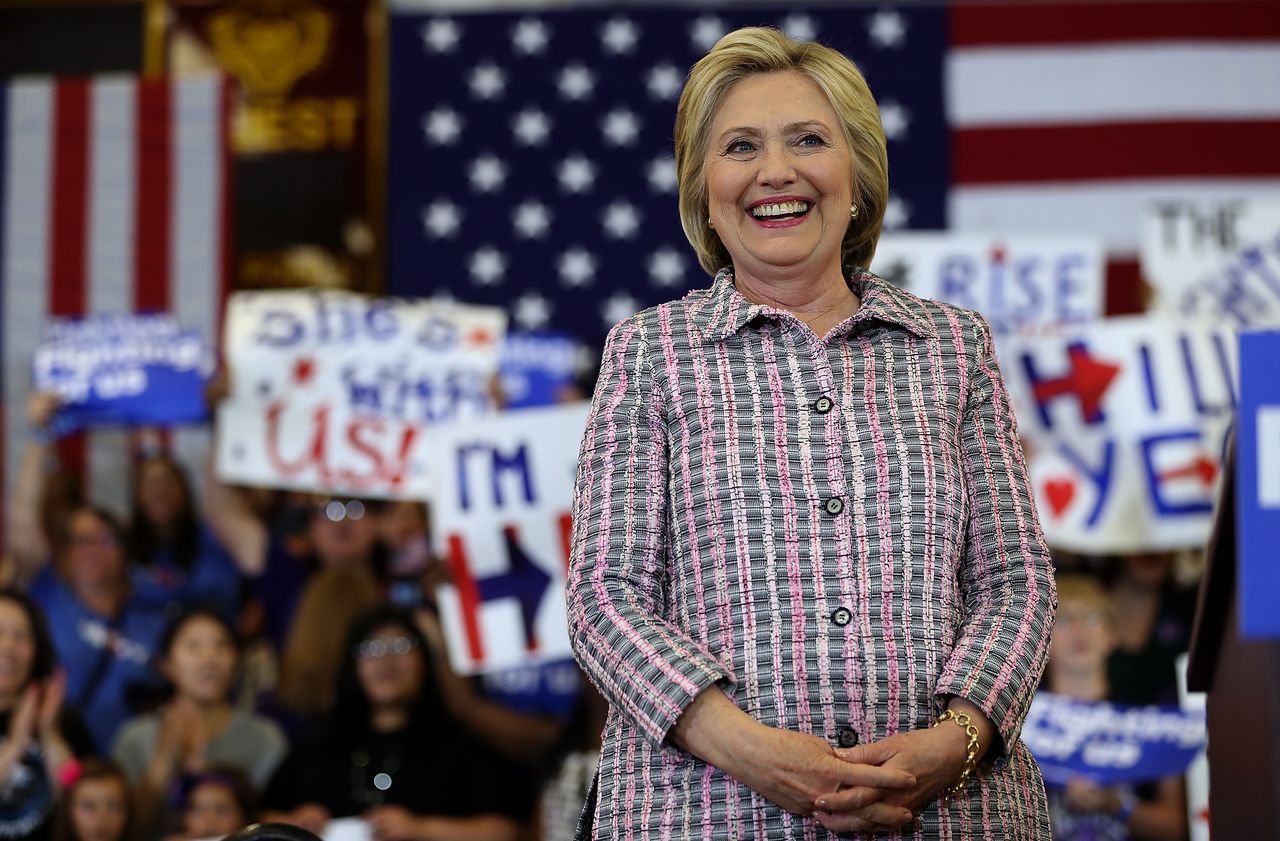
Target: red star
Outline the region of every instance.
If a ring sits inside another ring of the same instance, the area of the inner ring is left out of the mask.
[[[992,262],[998,264],[1004,263],[1006,254],[1005,249],[1001,246],[997,246],[992,249],[991,256]]]
[[[315,371],[315,364],[313,360],[309,358],[304,357],[297,359],[292,370],[294,380],[297,385],[304,385],[310,381]]]

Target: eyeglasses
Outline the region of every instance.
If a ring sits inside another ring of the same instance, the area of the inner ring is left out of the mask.
[[[416,649],[418,644],[415,640],[407,636],[399,636],[385,639],[379,638],[364,640],[355,647],[355,655],[358,660],[365,660],[381,658],[389,654],[404,655]]]
[[[69,537],[69,545],[74,548],[97,548],[106,549],[115,548],[118,544],[114,536],[108,533],[102,534],[74,534]]]
[[[360,500],[352,500],[345,502],[335,499],[317,506],[318,513],[331,522],[341,522],[345,520],[357,521],[363,518],[366,512],[366,506]]]

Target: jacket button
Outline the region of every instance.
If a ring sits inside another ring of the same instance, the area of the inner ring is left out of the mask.
[[[813,410],[820,414],[826,414],[833,408],[833,402],[828,396],[822,396],[815,401],[813,405]]]
[[[829,515],[839,515],[844,509],[844,501],[839,497],[832,497],[827,500],[825,504],[825,509]]]
[[[850,748],[856,746],[859,741],[857,732],[851,728],[846,727],[839,730],[837,737],[837,745],[841,748]]]
[[[839,607],[832,612],[830,616],[831,621],[836,625],[842,627],[848,625],[852,619],[852,613],[847,607]]]

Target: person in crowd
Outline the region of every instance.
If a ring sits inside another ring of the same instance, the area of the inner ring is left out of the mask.
[[[142,459],[134,465],[130,538],[137,563],[133,578],[134,588],[140,600],[168,609],[195,604],[215,605],[229,617],[234,616],[239,600],[240,577],[232,559],[198,517],[189,481],[183,467],[168,454],[155,454]]]
[[[218,609],[197,607],[188,609],[169,624],[159,648],[160,670],[173,688],[173,698],[158,711],[133,718],[120,728],[112,753],[134,788],[136,824],[145,832],[174,830],[178,817],[171,811],[169,794],[184,773],[197,773],[217,763],[240,770],[256,787],[264,786],[287,751],[287,745],[281,730],[272,722],[233,706],[229,701],[235,678],[239,653],[233,629]]]
[[[1169,552],[1147,552],[1115,559],[1113,566],[1116,572],[1110,591],[1115,604],[1115,644],[1108,662],[1108,677],[1114,701],[1129,704],[1174,704],[1178,702],[1176,664],[1178,656],[1188,651],[1197,593],[1195,588],[1182,586],[1173,574],[1175,556]]]
[[[611,705],[592,810],[594,837],[661,838],[673,828],[714,826],[723,837],[801,838],[827,831],[905,831],[924,839],[1048,839],[1049,824],[1042,777],[1018,733],[1044,668],[1055,601],[1051,559],[1038,524],[1014,418],[985,320],[975,313],[917,297],[868,272],[888,199],[886,145],[877,107],[859,70],[836,50],[757,27],[727,34],[691,69],[676,112],[675,147],[682,225],[713,285],[628,318],[610,332],[578,463],[568,601],[570,635],[580,664]]]
[[[1073,779],[1064,787],[1049,790],[1054,841],[1183,841],[1187,836],[1185,795],[1181,776],[1172,776],[1145,785],[1104,787],[1084,778]],[[1046,690],[1081,701],[1116,701],[1108,676],[1107,661],[1116,644],[1116,609],[1109,595],[1097,578],[1077,573],[1058,576],[1059,604],[1046,676]]]
[[[57,841],[125,841],[131,837],[132,828],[129,789],[123,773],[114,763],[97,756],[85,760],[66,781],[66,787],[59,805],[53,838]]]
[[[266,632],[278,650],[282,648],[308,577],[317,568],[362,567],[381,581],[385,578],[387,558],[385,548],[379,538],[381,501],[319,495],[309,496],[298,510],[304,515],[303,528],[311,555],[303,558],[291,550],[289,541],[276,534],[255,513],[237,490],[210,478],[205,496],[205,517],[215,535],[234,557],[237,567],[249,580],[251,592],[263,605]]]
[[[393,606],[382,606],[360,618],[351,628],[338,681],[337,701],[330,725],[319,729],[310,741],[295,747],[275,775],[261,802],[263,820],[289,822],[320,833],[331,818],[363,816],[375,841],[505,841],[517,838],[530,810],[529,787],[524,779],[449,716],[434,685],[428,649],[411,614]]]
[[[169,837],[167,841],[196,841],[200,839],[222,839],[249,824],[252,813],[252,797],[249,781],[235,767],[214,767],[201,773],[189,775],[182,781],[177,803],[181,818],[181,831]]]
[[[358,566],[323,569],[316,572],[306,584],[286,640],[280,661],[279,680],[273,693],[267,695],[260,709],[277,720],[293,740],[332,713],[338,673],[345,653],[345,641],[353,621],[381,603],[382,594],[370,571]]]
[[[49,837],[52,828],[56,801],[64,776],[75,771],[79,759],[93,752],[92,738],[76,715],[62,706],[66,687],[65,675],[56,670],[56,655],[41,611],[25,594],[10,589],[0,591],[0,838],[40,841]]]
[[[30,584],[28,593],[47,618],[54,646],[67,675],[66,701],[86,723],[99,753],[110,748],[116,729],[131,713],[131,699],[159,681],[150,664],[164,629],[165,618],[161,610],[137,600],[132,590],[124,530],[107,511],[83,504],[68,516],[55,540],[54,565],[45,565]]]

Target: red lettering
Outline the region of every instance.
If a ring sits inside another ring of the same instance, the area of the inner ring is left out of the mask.
[[[376,444],[365,439],[362,434],[367,431],[379,436],[385,431],[382,420],[372,419],[350,421],[347,427],[346,439],[351,448],[368,459],[372,468],[369,473],[362,474],[350,469],[342,471],[342,482],[366,487],[378,481],[385,471],[382,454]]]
[[[312,421],[315,431],[309,450],[304,452],[292,462],[287,461],[280,452],[281,420],[285,407],[283,402],[278,401],[271,404],[267,410],[266,451],[272,470],[286,477],[295,476],[313,465],[317,470],[322,481],[328,479],[328,472],[326,461],[326,441],[330,408],[326,405],[317,407],[312,414]]]

